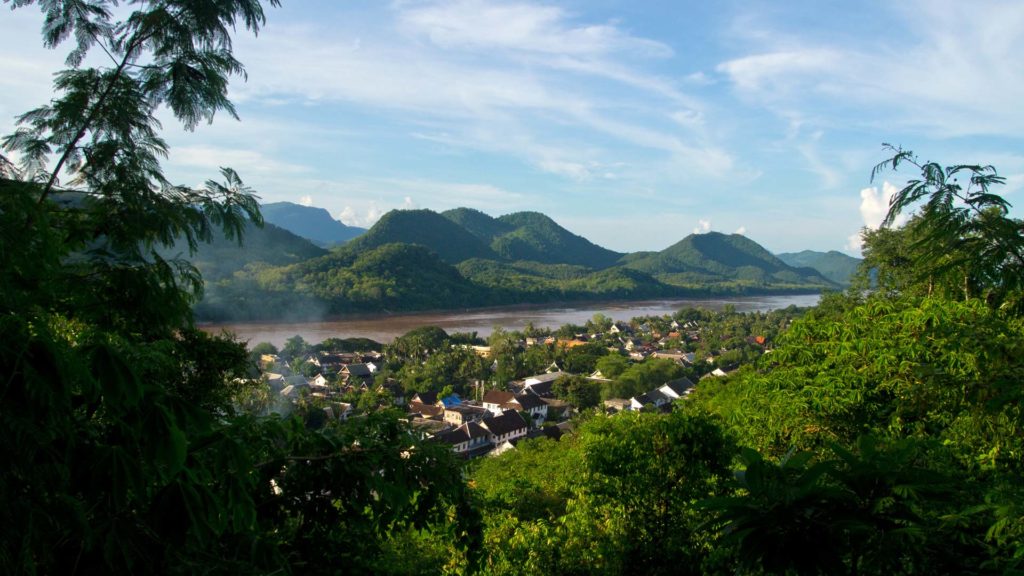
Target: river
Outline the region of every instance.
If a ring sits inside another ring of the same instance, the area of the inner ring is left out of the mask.
[[[296,323],[246,323],[202,324],[200,328],[212,333],[229,332],[251,345],[262,342],[269,342],[280,348],[291,336],[300,335],[308,342],[317,343],[331,337],[342,338],[361,337],[387,343],[415,328],[428,325],[441,327],[449,333],[460,332],[475,332],[486,339],[496,326],[508,330],[522,330],[529,322],[538,328],[556,329],[566,324],[582,325],[598,312],[617,320],[627,321],[639,316],[672,314],[682,308],[690,307],[720,310],[727,305],[733,305],[737,311],[766,311],[791,306],[809,307],[818,304],[819,294],[805,295],[782,295],[703,299],[682,299],[589,303],[573,305],[522,307],[360,317]]]

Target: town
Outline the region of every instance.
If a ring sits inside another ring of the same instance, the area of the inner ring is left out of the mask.
[[[252,346],[252,360],[259,365],[259,387],[249,398],[248,408],[266,413],[299,410],[317,427],[329,420],[345,420],[385,409],[401,411],[412,429],[422,438],[449,445],[457,455],[468,458],[511,451],[521,440],[542,437],[557,439],[573,429],[573,418],[585,412],[671,411],[677,400],[685,399],[703,378],[724,377],[770,351],[773,339],[804,310],[792,307],[782,310],[741,314],[728,307],[721,312],[685,308],[672,316],[640,317],[625,323],[597,314],[583,326],[566,325],[554,331],[527,326],[521,333],[496,330],[487,341],[472,334],[450,334],[437,327],[420,327],[386,345],[366,340],[329,339],[314,346],[295,335],[280,350],[265,342]]]

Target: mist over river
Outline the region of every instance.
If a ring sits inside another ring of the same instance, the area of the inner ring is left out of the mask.
[[[740,312],[773,310],[791,306],[808,307],[818,304],[820,295],[816,294],[698,299],[679,299],[585,303],[552,306],[547,305],[392,315],[378,315],[293,323],[220,323],[200,324],[200,328],[212,333],[227,331],[251,345],[266,341],[280,347],[292,336],[301,335],[307,342],[317,343],[329,338],[346,338],[361,337],[387,343],[415,328],[428,325],[441,327],[447,332],[476,332],[480,337],[487,338],[497,326],[509,331],[521,330],[530,322],[537,328],[556,329],[566,324],[583,324],[598,312],[617,320],[627,321],[638,316],[673,314],[680,309],[689,307],[719,310],[731,304]]]

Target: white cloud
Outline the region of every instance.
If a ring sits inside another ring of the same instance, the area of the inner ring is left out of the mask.
[[[308,207],[313,205],[313,198],[309,195],[305,195],[299,198],[299,204]]]
[[[871,229],[878,229],[888,212],[891,199],[900,190],[894,185],[885,180],[880,191],[877,187],[864,188],[860,192],[861,202],[859,208],[864,225]],[[895,224],[898,225],[905,221],[904,217],[900,216]]]
[[[700,128],[704,126],[704,116],[701,112],[694,110],[680,110],[670,114],[669,117],[679,125],[686,128]]]
[[[368,206],[361,211],[351,206],[345,206],[339,213],[337,217],[341,222],[349,226],[368,228],[377,222],[387,211],[381,208],[374,202],[370,202]]]
[[[844,245],[844,249],[851,252],[858,253],[862,250],[863,246],[863,239],[860,231],[849,236],[847,239],[847,243]]]
[[[746,235],[747,231],[746,227],[745,226],[741,226],[734,232],[737,234],[742,235]]]
[[[879,228],[888,212],[891,199],[900,189],[886,180],[882,185],[881,191],[878,187],[870,187],[860,190],[861,201],[859,207],[860,214],[865,228],[874,230]],[[860,232],[849,236],[845,248],[851,251],[859,251],[863,244]],[[908,219],[905,213],[901,213],[893,222],[893,226],[898,227],[903,225]]]
[[[794,76],[811,75],[818,75],[834,68],[841,59],[841,54],[829,49],[806,49],[771,52],[742,57],[722,63],[717,67],[718,71],[725,74],[740,90],[762,94],[773,92],[785,93],[797,87],[790,81]]]
[[[686,75],[683,80],[688,83],[700,86],[708,86],[714,84],[715,80],[710,77],[702,71],[699,71]]]
[[[538,167],[546,172],[567,177],[574,180],[581,181],[591,179],[591,171],[584,165],[577,162],[565,161],[553,159],[543,159],[538,162]]]
[[[169,160],[170,165],[194,167],[216,170],[223,166],[234,168],[245,179],[247,173],[262,174],[280,174],[284,173],[297,174],[307,172],[311,170],[306,166],[278,161],[261,152],[251,149],[247,150],[204,145],[180,146],[171,149]]]
[[[693,234],[702,234],[711,231],[712,224],[710,220],[706,219],[698,219],[698,225],[693,230]]]
[[[462,0],[453,2],[431,4],[400,11],[399,23],[410,32],[427,36],[434,44],[447,48],[499,49],[550,54],[564,54],[588,56],[605,54],[614,51],[628,51],[650,56],[671,56],[673,51],[667,45],[655,41],[634,37],[609,24],[571,24],[567,15],[561,8],[525,2],[485,2],[481,0]]]

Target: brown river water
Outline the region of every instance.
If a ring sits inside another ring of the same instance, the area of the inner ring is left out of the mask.
[[[689,307],[719,310],[730,303],[739,312],[762,311],[784,308],[792,305],[807,307],[817,305],[819,294],[804,295],[782,295],[703,299],[683,299],[586,303],[568,305],[497,308],[425,313],[368,316],[293,323],[238,323],[204,324],[199,327],[211,333],[229,332],[252,345],[262,342],[269,342],[280,348],[291,336],[300,335],[308,342],[317,343],[329,338],[344,338],[361,337],[387,343],[417,327],[426,326],[439,326],[449,333],[460,332],[476,332],[480,337],[487,338],[497,326],[509,331],[522,330],[529,322],[538,328],[556,329],[566,324],[583,324],[598,312],[616,320],[626,321],[640,316],[672,314],[680,309]]]

